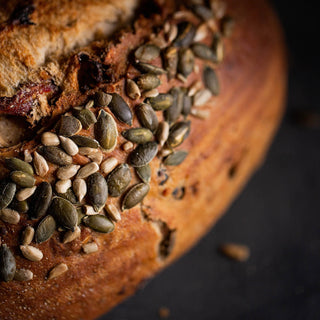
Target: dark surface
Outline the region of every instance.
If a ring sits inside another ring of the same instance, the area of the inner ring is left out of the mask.
[[[169,307],[171,313],[169,319],[177,320],[230,319],[304,319],[320,319],[320,147],[320,127],[311,129],[295,122],[292,116],[295,110],[314,110],[319,112],[320,90],[318,78],[320,74],[319,51],[315,49],[318,42],[318,13],[311,1],[297,1],[275,0],[274,2],[285,29],[289,48],[290,72],[288,107],[286,116],[270,151],[265,164],[255,175],[244,191],[210,233],[193,249],[176,263],[164,271],[133,297],[115,309],[102,319],[109,320],[130,320],[159,319],[158,311],[161,306]],[[251,256],[248,262],[242,263],[231,261],[217,253],[217,246],[227,240],[248,245],[251,250]]]

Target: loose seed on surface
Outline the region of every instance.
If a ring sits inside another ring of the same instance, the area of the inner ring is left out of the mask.
[[[90,110],[90,108],[94,107],[94,100],[89,100],[86,104],[84,109]]]
[[[222,35],[226,37],[230,37],[232,35],[234,28],[235,23],[234,19],[228,16],[226,16],[221,19],[221,31]]]
[[[123,137],[128,140],[134,143],[140,144],[145,143],[149,141],[153,140],[153,135],[151,131],[149,129],[145,128],[131,128],[133,129],[124,130],[122,133]]]
[[[98,214],[99,215],[88,216],[84,217],[83,220],[84,224],[95,231],[103,233],[109,233],[113,231],[114,230],[114,226],[113,222],[106,217],[106,216]]]
[[[76,178],[73,182],[73,190],[75,194],[78,198],[79,202],[81,202],[85,196],[87,192],[87,186],[85,180],[78,178]]]
[[[29,260],[32,261],[36,262],[42,260],[43,256],[43,254],[38,248],[28,245],[22,245],[21,244],[20,249],[24,257]]]
[[[129,159],[129,163],[134,167],[140,167],[145,165],[152,161],[152,159],[156,156],[158,149],[157,143],[155,142],[148,142],[144,144],[142,144],[137,146],[135,150],[130,154]]]
[[[88,158],[92,160],[92,161],[98,163],[96,164],[100,165],[103,159],[103,155],[101,151],[100,150],[96,153],[91,155],[88,155]]]
[[[30,201],[30,207],[29,214],[32,219],[36,219],[41,217],[42,216],[46,213],[51,201],[52,195],[52,190],[51,185],[47,182],[43,182],[39,185],[38,185],[32,197],[32,201]]]
[[[96,153],[100,152],[97,148],[81,147],[79,149],[79,153],[80,155],[89,156],[96,154]]]
[[[184,77],[188,77],[191,73],[193,70],[195,61],[194,59],[194,55],[191,49],[187,48],[184,48],[180,50],[179,55],[178,68],[178,72],[182,74]]]
[[[36,188],[36,186],[34,186],[34,187],[22,189],[16,193],[16,199],[19,201],[23,201],[27,199],[35,192]]]
[[[190,114],[193,102],[192,99],[193,101],[192,97],[188,96],[189,95],[184,95],[183,98],[183,103],[182,114],[185,118],[186,117]]]
[[[144,97],[148,98],[153,97],[155,97],[159,95],[159,93],[158,89],[151,89],[153,90],[145,91],[144,93]]]
[[[35,178],[31,175],[27,173],[20,171],[13,171],[10,173],[10,177],[12,181],[21,187],[26,188],[33,187],[35,183]]]
[[[16,189],[16,184],[11,182],[4,181],[0,181],[0,210],[7,207],[12,201],[15,195]]]
[[[107,174],[111,172],[117,165],[118,164],[118,160],[114,157],[109,157],[111,158],[108,158],[104,161],[103,161],[101,165],[101,169],[102,173]]]
[[[20,213],[25,213],[29,210],[29,206],[26,200],[22,201],[18,201],[17,199],[13,199],[9,206],[10,208]]]
[[[82,249],[85,254],[90,254],[98,251],[98,245],[94,242],[90,242],[92,243],[87,243],[82,245]]]
[[[54,164],[61,166],[72,164],[72,157],[64,152],[59,148],[54,146],[45,146],[41,148],[40,149],[41,154],[42,153],[46,160]]]
[[[7,282],[13,280],[16,270],[16,262],[14,257],[11,251],[7,246],[6,244],[1,244],[0,249],[0,280],[3,281]]]
[[[93,162],[90,163],[84,166],[79,170],[77,176],[76,174],[76,178],[84,179],[93,174],[99,170],[99,165],[97,163]]]
[[[79,151],[79,149],[75,142],[69,138],[63,137],[64,136],[59,136],[61,143],[62,148],[71,156],[75,156]]]
[[[219,251],[226,256],[231,259],[238,261],[243,262],[249,259],[250,254],[250,250],[247,246],[234,243],[227,243],[225,244],[224,244],[219,247]]]
[[[0,211],[0,219],[5,222],[11,224],[18,224],[20,220],[20,215],[17,211],[7,208],[5,208]]]
[[[130,183],[131,179],[131,174],[129,166],[126,164],[121,164],[111,172],[108,176],[106,180],[107,182],[109,195],[112,197],[118,197],[123,193]]]
[[[43,177],[48,173],[49,169],[48,163],[47,162],[44,157],[39,154],[38,152],[34,151],[33,156],[34,154],[33,161],[33,162],[36,174],[41,177]]]
[[[138,86],[142,91],[146,91],[154,89],[158,87],[161,83],[159,78],[155,75],[150,73],[146,73],[139,76],[136,80],[136,82]]]
[[[178,119],[181,114],[183,107],[183,102],[184,92],[180,89],[182,88],[175,87],[170,90],[170,94],[171,94],[173,98],[173,102],[171,106],[167,109],[164,111],[163,116],[164,114],[164,118],[168,123],[172,123],[178,120]]]
[[[46,146],[58,146],[60,143],[60,141],[58,137],[55,133],[50,132],[46,132],[42,134],[41,139],[41,143]]]
[[[201,59],[210,61],[215,62],[217,62],[217,58],[213,50],[212,51],[209,47],[202,43],[194,43],[191,47],[192,50],[196,57],[200,58]]]
[[[215,72],[212,68],[208,67],[206,67],[203,72],[203,77],[205,86],[210,90],[213,95],[218,95],[220,91],[219,81]]]
[[[145,183],[149,183],[151,179],[151,170],[150,165],[145,165],[147,166],[140,167],[136,167],[135,170],[139,178]]]
[[[195,42],[197,42],[201,41],[207,37],[208,35],[208,28],[206,24],[207,23],[203,23],[197,28],[196,33],[194,39]]]
[[[66,193],[69,188],[71,188],[71,186],[72,184],[70,179],[66,179],[68,180],[58,180],[55,185],[55,188],[57,192],[62,194]]]
[[[165,68],[168,73],[168,78],[171,79],[175,77],[177,72],[178,60],[178,48],[174,47],[168,47],[164,52],[164,64]]]
[[[210,117],[210,111],[208,110],[192,109],[191,110],[191,115],[200,119],[203,119],[204,120]]]
[[[155,75],[158,75],[165,74],[167,71],[160,67],[155,66],[147,63],[139,62],[141,63],[138,63],[134,66],[142,73],[147,73]]]
[[[99,142],[91,137],[78,135],[75,135],[71,137],[71,140],[77,144],[80,148],[81,147],[98,148],[99,146]]]
[[[178,34],[178,29],[177,25],[173,24],[172,25],[171,23],[170,28],[167,35],[168,43],[170,43],[174,40],[175,40]]]
[[[100,91],[95,94],[95,103],[100,107],[104,107],[108,106],[112,99],[112,96],[109,94],[105,93],[101,91]]]
[[[32,242],[34,235],[35,231],[33,227],[29,226],[27,226],[22,233],[22,244],[24,245],[28,245]]]
[[[193,12],[203,20],[205,21],[209,20],[213,18],[213,15],[212,10],[201,4],[197,4],[193,6],[192,5]]]
[[[117,222],[121,220],[121,216],[120,212],[115,205],[111,203],[107,203],[105,206],[105,208],[109,216],[113,221]]]
[[[59,168],[57,171],[57,177],[62,180],[66,180],[71,178],[74,177],[80,168],[80,165],[67,165],[69,166],[64,166]]]
[[[189,46],[192,42],[193,41],[196,30],[194,26],[190,23],[185,21],[178,24],[178,34],[176,38],[173,43],[176,47],[185,47]]]
[[[63,239],[63,243],[65,244],[71,242],[80,237],[81,233],[81,229],[77,226],[78,227],[75,227],[74,231],[72,231],[70,230],[65,233]]]
[[[162,93],[157,96],[157,97],[147,99],[152,107],[155,111],[161,111],[165,110],[171,106],[173,102],[173,98],[171,94],[166,94]]]
[[[156,58],[160,55],[160,51],[159,47],[156,46],[151,44],[141,45],[138,49],[135,50],[134,54],[137,61],[148,62]]]
[[[36,230],[35,235],[35,242],[38,243],[42,243],[50,239],[54,232],[56,228],[56,223],[54,219],[51,215],[47,215],[39,224]]]
[[[207,89],[202,89],[195,94],[194,98],[193,103],[195,107],[201,106],[205,104],[209,101],[212,96],[212,93]]]
[[[73,204],[76,204],[77,202],[76,196],[75,195],[72,189],[70,188],[64,193],[57,193],[57,196],[61,197],[69,201]]]
[[[50,280],[54,278],[58,277],[65,273],[67,270],[68,272],[68,266],[64,263],[60,263],[51,270],[48,276],[48,280]]]
[[[100,213],[96,211],[95,211],[93,207],[89,205],[84,205],[84,211],[85,215],[96,215]]]
[[[139,99],[141,97],[141,93],[139,88],[135,81],[131,80],[132,79],[127,79],[126,82],[126,92],[129,97],[134,100]]]
[[[168,155],[163,161],[165,165],[170,166],[175,166],[179,165],[184,161],[188,154],[188,152],[180,150],[178,151],[176,151]]]
[[[108,107],[117,119],[122,122],[131,126],[132,124],[132,113],[128,105],[120,95],[116,93],[112,93],[112,99]]]
[[[75,113],[76,116],[81,123],[83,128],[87,130],[88,128],[89,130],[90,126],[94,124],[97,120],[93,112],[86,107],[86,108],[79,111]],[[93,105],[93,102],[92,103]]]
[[[32,271],[31,271],[27,269],[19,269],[18,271],[17,269],[14,275],[14,280],[21,281],[29,281],[33,279],[33,275]]]
[[[96,172],[88,177],[87,182],[87,197],[90,204],[94,207],[95,211],[100,211],[102,207],[104,207],[108,197],[108,187],[107,183],[105,179],[100,173]]]
[[[138,105],[136,110],[136,114],[138,118],[138,119],[142,126],[154,132],[157,130],[158,124],[158,118],[155,112],[152,107],[149,104],[143,103],[139,105]]]
[[[122,149],[127,152],[131,151],[132,149],[133,151],[134,146],[132,142],[131,141],[127,141],[129,142],[125,142],[122,146]]]
[[[158,129],[156,133],[156,137],[159,144],[162,147],[167,140],[169,135],[169,131],[170,127],[168,122],[164,121],[159,124]]]
[[[12,171],[21,171],[26,173],[30,175],[33,175],[34,172],[32,166],[28,163],[20,159],[12,157],[13,158],[5,158],[5,163],[6,167]]]
[[[32,160],[32,155],[31,155],[29,150],[24,150],[24,161],[28,163],[32,162],[33,158]]]
[[[60,135],[68,137],[69,137],[78,133],[82,128],[81,122],[76,118],[72,116],[62,116],[60,120],[59,136]]]
[[[149,185],[145,183],[141,183],[134,185],[127,193],[122,202],[122,208],[121,206],[122,211],[132,208],[138,204],[143,201],[144,197],[146,196],[150,189]]]
[[[212,48],[216,56],[216,62],[218,63],[222,62],[222,61],[224,57],[224,47],[223,42],[221,38],[221,36],[215,35],[213,39]]]
[[[183,143],[183,142],[188,136],[190,132],[190,121],[182,121],[174,124],[171,128],[169,134],[169,136],[166,143],[168,147],[173,148],[177,147],[178,146]]]

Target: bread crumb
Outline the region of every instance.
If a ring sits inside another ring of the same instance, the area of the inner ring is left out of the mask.
[[[250,250],[248,246],[234,243],[226,243],[221,245],[220,245],[219,249],[218,249],[220,253],[231,259],[241,262],[247,261],[249,259],[250,255]]]
[[[170,315],[170,309],[166,307],[160,307],[158,312],[161,319],[165,319],[169,317]]]

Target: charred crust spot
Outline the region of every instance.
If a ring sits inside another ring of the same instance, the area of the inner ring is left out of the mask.
[[[169,178],[168,174],[167,174],[165,169],[162,168],[158,170],[157,174],[158,178],[160,181],[159,180],[159,185],[162,186],[166,183]]]
[[[166,259],[171,253],[173,249],[175,243],[176,235],[176,230],[173,230],[168,227],[167,223],[166,223],[162,221],[158,223],[160,224],[160,230],[162,234],[162,241],[160,242],[159,249],[159,254],[161,259]]]
[[[178,187],[174,189],[172,193],[173,198],[177,200],[182,200],[184,198],[186,189],[184,188],[186,187]]]
[[[198,194],[199,190],[199,182],[198,182],[194,183],[194,184],[190,186],[191,193],[195,196]]]
[[[35,8],[34,4],[33,4],[30,0],[28,4],[21,4],[16,7],[12,13],[9,19],[9,24],[14,25],[35,25],[35,23],[30,20],[30,15],[34,12]]]

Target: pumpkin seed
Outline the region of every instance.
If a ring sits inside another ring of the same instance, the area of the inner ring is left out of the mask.
[[[68,271],[68,266],[64,263],[60,263],[51,270],[48,276],[48,280],[50,280],[57,277],[61,276],[63,274]]]
[[[75,135],[71,137],[71,140],[75,142],[78,146],[82,147],[97,148],[99,147],[99,143],[97,140],[90,138],[92,137],[77,135]]]
[[[14,197],[16,190],[16,184],[11,182],[3,181],[1,181],[0,184],[0,210],[7,207],[12,201]]]
[[[141,183],[134,185],[127,193],[124,198],[122,204],[122,211],[132,208],[138,204],[143,201],[144,197],[146,196],[150,189],[149,185],[145,183]]]
[[[152,107],[149,104],[143,103],[137,107],[136,112],[138,119],[142,126],[154,132],[157,130],[158,124],[158,118],[155,112]]]
[[[213,50],[212,50],[207,46],[204,44],[200,43],[196,43],[192,45],[191,48],[195,56],[201,59],[210,61],[215,62],[217,62],[217,58]]]
[[[85,196],[87,192],[87,186],[85,180],[78,178],[74,180],[72,185],[75,194],[78,198],[79,202],[81,202]]]
[[[144,128],[131,128],[133,129],[126,130],[122,132],[123,137],[128,140],[134,143],[140,144],[145,143],[149,141],[153,140],[153,136],[152,132],[148,129]]]
[[[213,95],[218,95],[220,91],[219,81],[215,72],[212,68],[207,66],[204,70],[203,73],[203,77],[205,86],[210,90]]]
[[[98,251],[98,245],[94,242],[90,242],[92,243],[87,243],[82,245],[82,249],[85,254],[90,254]]]
[[[85,214],[83,214],[82,209],[83,208],[79,207],[77,209],[78,218],[77,225],[79,226],[82,222],[82,220],[85,216]]]
[[[169,129],[170,127],[168,122],[164,121],[159,124],[158,129],[156,135],[157,140],[161,147],[162,147],[167,140],[169,135]]]
[[[69,188],[71,188],[71,186],[72,184],[70,179],[66,179],[68,180],[58,180],[55,185],[55,188],[57,192],[62,194],[66,193]]]
[[[193,5],[192,8],[193,12],[203,20],[205,21],[209,20],[213,18],[213,14],[211,10],[205,6],[200,4],[195,4],[197,5]]]
[[[126,142],[122,145],[122,149],[127,152],[132,151],[134,147],[133,143],[129,141],[127,142]]]
[[[168,47],[164,52],[164,65],[166,70],[168,74],[168,78],[171,79],[175,77],[177,72],[178,60],[178,48],[174,47]]]
[[[9,206],[10,208],[20,213],[25,213],[29,210],[29,206],[26,200],[22,201],[18,201],[17,199],[13,199]]]
[[[21,171],[31,175],[35,174],[34,173],[32,166],[28,163],[20,159],[16,158],[7,158],[6,157],[5,162],[6,167],[12,171]]]
[[[36,230],[35,235],[35,242],[38,243],[42,243],[50,239],[54,232],[56,228],[56,223],[54,219],[51,215],[47,215],[39,224]]]
[[[139,88],[137,84],[133,80],[129,79],[127,79],[126,84],[126,92],[129,97],[134,100],[139,99],[141,97],[141,93]]]
[[[145,74],[143,74],[136,79],[136,82],[138,86],[142,91],[146,91],[151,90],[156,88],[161,84],[160,80],[156,75],[149,73]]]
[[[46,132],[42,134],[41,139],[41,143],[46,146],[58,146],[60,143],[60,141],[58,137],[55,133],[50,132]]]
[[[160,56],[160,48],[152,44],[147,44],[141,46],[135,50],[134,55],[137,61],[148,62]]]
[[[157,96],[158,97],[149,98],[148,101],[152,107],[155,111],[161,111],[165,110],[171,106],[173,102],[173,98],[171,94],[166,94],[162,93]]]
[[[158,149],[157,143],[155,142],[148,142],[144,144],[142,144],[137,146],[135,150],[130,154],[129,159],[129,163],[134,167],[140,167],[145,165],[152,161],[152,159],[156,156]]]
[[[71,188],[70,188],[64,193],[58,193],[57,195],[60,197],[65,199],[69,201],[73,204],[76,204],[77,202],[76,196],[75,195]]]
[[[108,107],[117,119],[122,122],[131,126],[132,124],[132,117],[133,119],[132,113],[128,105],[120,95],[116,93],[112,93],[112,99]]]
[[[14,256],[11,251],[7,246],[6,244],[2,244],[0,247],[0,280],[3,281],[7,282],[13,280],[16,270],[16,262]]]
[[[121,164],[113,170],[108,176],[106,180],[107,182],[109,195],[112,197],[118,197],[123,193],[130,183],[131,179],[131,173],[128,165],[126,164]]]
[[[65,244],[71,242],[80,237],[81,233],[81,229],[77,226],[78,227],[75,227],[74,231],[72,231],[70,230],[65,233],[63,239],[63,243]]]
[[[92,206],[94,207],[95,211],[100,211],[101,209],[105,204],[107,200],[108,196],[108,187],[107,183],[105,179],[101,174],[97,172],[89,176],[87,180],[87,197]]]
[[[81,122],[76,118],[72,116],[62,116],[60,122],[59,135],[69,137],[78,133],[82,128]]]
[[[74,229],[77,225],[78,219],[78,214],[76,209],[74,205],[69,201],[60,197],[55,197],[53,199],[49,209],[49,211],[60,226],[65,227],[63,228],[74,230]]]
[[[33,279],[33,275],[32,271],[31,271],[27,269],[19,269],[18,271],[17,269],[14,275],[14,280],[21,281],[29,281]]]
[[[220,23],[221,27],[221,32],[224,37],[230,37],[232,34],[234,29],[235,23],[234,19],[229,16],[226,16],[222,18]]]
[[[145,183],[149,183],[151,179],[151,169],[149,164],[142,167],[139,167],[135,168],[135,170],[139,178]]]
[[[79,149],[75,142],[69,138],[67,138],[62,136],[58,137],[60,138],[62,148],[71,156],[75,156],[79,151]]]
[[[196,30],[194,26],[189,22],[188,22],[185,21],[178,24],[178,34],[176,38],[173,43],[176,47],[185,47],[189,46],[192,42],[193,41]]]
[[[181,151],[176,151],[168,155],[163,161],[165,165],[170,166],[175,166],[179,165],[184,161],[188,154],[188,152],[180,150]]]
[[[191,115],[197,118],[205,120],[206,119],[210,117],[210,111],[208,110],[192,109],[191,111]]]
[[[184,77],[188,77],[192,72],[195,64],[194,55],[191,49],[187,48],[184,48],[180,50],[179,55],[178,68],[178,72],[182,74]]]
[[[173,148],[174,148],[182,144],[183,142],[188,136],[190,132],[190,121],[182,121],[176,123],[172,126],[170,130],[168,139],[166,143],[168,147]]]
[[[107,107],[111,101],[112,100],[112,96],[109,94],[105,93],[101,91],[100,91],[95,94],[95,102],[97,106],[102,107]]]
[[[154,89],[144,92],[144,97],[148,98],[153,97],[155,97],[159,95],[159,91],[157,89]]]
[[[90,163],[84,166],[79,170],[77,175],[76,178],[84,179],[93,174],[99,170],[99,165],[97,163],[93,162]]]
[[[22,245],[21,244],[20,249],[24,257],[29,260],[35,262],[42,260],[43,256],[43,253],[38,248],[28,245]]]
[[[107,159],[101,164],[101,169],[102,173],[107,174],[111,172],[117,165],[118,164],[118,160],[114,157],[111,157]]]
[[[41,217],[46,213],[51,201],[52,195],[52,190],[51,185],[47,182],[42,182],[37,188],[32,197],[32,201],[30,201],[30,209],[29,214],[32,219],[36,219]]]
[[[105,151],[109,152],[113,151],[117,144],[117,140],[118,134],[117,125],[115,121],[111,115],[103,110],[100,110],[97,122],[95,125],[95,135],[101,146],[101,147],[105,149]]]
[[[88,128],[89,130],[90,126],[94,124],[97,120],[93,112],[90,110],[86,108],[79,111],[75,111],[75,115],[77,118],[81,123],[83,128],[87,130]]]
[[[69,166],[64,166],[59,168],[57,171],[57,177],[62,180],[65,179],[69,179],[75,176],[79,169],[80,169],[80,165],[67,165]]]
[[[183,105],[182,112],[181,112],[183,116],[187,117],[190,114],[192,105],[192,97],[188,96],[189,95],[184,95],[183,98]]]
[[[193,101],[194,106],[196,107],[201,106],[205,104],[211,99],[212,95],[211,91],[207,89],[203,89],[199,91],[195,94]]]
[[[175,87],[170,90],[170,94],[171,94],[173,98],[173,102],[171,106],[167,109],[164,111],[163,116],[164,114],[164,118],[168,123],[172,123],[174,122],[178,119],[181,114],[183,107],[183,101],[184,93],[180,88],[176,87]]]
[[[117,222],[121,220],[121,215],[119,211],[114,204],[110,203],[109,203],[105,205],[105,208],[109,216],[113,221]]]
[[[165,146],[160,150],[159,155],[159,157],[163,157],[163,158],[173,153],[173,150],[172,149]]]
[[[147,73],[155,75],[161,75],[166,73],[167,71],[160,67],[155,66],[147,63],[140,62],[135,65],[138,70],[142,73]]]
[[[10,177],[12,181],[21,187],[26,188],[34,186],[35,182],[35,178],[31,175],[22,171],[13,171],[10,173]]]
[[[72,157],[67,154],[60,149],[60,148],[53,146],[45,146],[41,148],[40,149],[41,153],[42,153],[46,160],[54,164],[61,166],[72,164]]]
[[[20,219],[20,214],[16,211],[12,209],[8,208],[5,208],[0,211],[0,219],[5,222],[10,224],[14,224],[15,225],[19,223]]]
[[[98,214],[98,215],[87,216],[83,218],[83,221],[86,226],[94,230],[95,231],[103,233],[109,233],[113,231],[114,230],[114,226],[113,222],[106,217],[106,216]]]
[[[32,242],[34,235],[35,231],[33,227],[29,226],[27,226],[22,233],[22,244],[24,245],[28,245]]]
[[[33,155],[34,155],[33,162],[36,173],[38,176],[43,177],[48,173],[49,169],[48,163],[47,162],[44,157],[43,157],[35,151]]]

